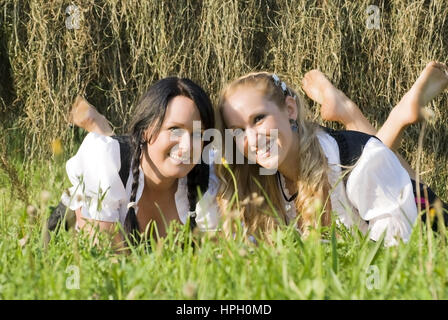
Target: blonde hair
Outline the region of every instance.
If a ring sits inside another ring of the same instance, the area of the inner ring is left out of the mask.
[[[326,202],[329,190],[328,174],[328,165],[327,160],[318,140],[316,133],[321,128],[316,124],[306,120],[307,110],[304,99],[287,85],[285,92],[279,83],[275,83],[271,73],[262,72],[248,74],[233,81],[224,88],[221,93],[218,106],[221,116],[228,97],[237,90],[246,87],[256,88],[263,94],[265,99],[274,103],[281,109],[286,107],[286,95],[294,98],[296,102],[298,111],[297,121],[298,125],[299,151],[297,186],[298,195],[295,200],[298,216],[298,224],[303,234],[307,235],[310,226],[328,225],[330,220],[329,202],[326,206],[322,216],[318,217],[318,206],[322,207]],[[245,231],[251,234],[262,235],[268,233],[280,224],[286,221],[286,214],[276,175],[259,175],[259,164],[232,164],[228,167],[233,171],[238,185],[238,195],[240,200],[249,199],[247,204],[243,203],[238,213],[231,209],[232,214],[225,216],[225,210],[229,204],[228,200],[236,190],[231,182],[232,178],[228,170],[221,166],[217,171],[223,183],[221,195],[218,202],[222,209],[225,223],[224,228],[229,223],[226,218],[239,217],[244,224]],[[255,193],[259,194],[263,196],[268,196],[271,203],[266,200],[262,203],[252,201]],[[256,184],[255,179],[257,180],[264,191]],[[278,213],[273,215],[273,211]]]

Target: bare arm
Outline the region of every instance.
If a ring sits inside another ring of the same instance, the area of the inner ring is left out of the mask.
[[[122,235],[118,232],[116,223],[114,222],[99,221],[97,220],[89,219],[82,217],[81,211],[79,208],[75,211],[77,223],[80,229],[87,231],[90,237],[94,237],[94,245],[98,244],[98,232],[105,232],[112,237],[112,242],[114,250],[121,251],[125,246],[124,241]]]

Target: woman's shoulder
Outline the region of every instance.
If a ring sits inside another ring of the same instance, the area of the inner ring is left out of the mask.
[[[318,139],[320,145],[326,157],[329,164],[330,165],[339,165],[340,163],[340,147],[336,140],[326,131],[322,129],[317,129],[316,135]]]
[[[317,134],[320,144],[324,152],[330,160],[330,158],[335,158],[339,159],[339,164],[346,166],[354,165],[360,157],[372,151],[372,148],[366,148],[368,143],[377,147],[374,151],[378,151],[378,149],[388,149],[377,137],[362,132],[347,130],[335,130],[323,127],[317,130]],[[328,161],[332,163],[335,161]]]
[[[414,197],[412,185],[408,172],[404,169],[394,152],[377,139],[370,139],[366,144],[361,156],[349,175],[347,182],[347,196],[351,202],[358,211],[362,219],[369,221],[370,238],[376,241],[380,238],[383,232],[386,231],[385,244],[387,246],[397,244],[398,237],[408,242],[411,233],[413,224],[416,220],[417,216],[417,210]]]
[[[117,211],[119,207],[127,198],[126,191],[119,174],[121,164],[120,159],[120,149],[119,142],[112,138],[93,133],[89,133],[83,141],[75,156],[68,160],[66,164],[66,171],[69,179],[72,185],[69,189],[69,193],[67,197],[63,197],[63,202],[73,210],[82,206],[83,208],[83,216],[104,221],[116,221],[118,218]],[[98,210],[99,206],[103,209]]]
[[[395,170],[404,171],[402,166],[394,152],[380,141],[379,139],[370,138],[365,144],[361,152],[361,154],[356,164],[357,167],[366,167],[372,170],[380,169],[386,167],[390,169]]]
[[[120,146],[118,141],[110,137],[101,135],[94,133],[89,133],[84,139],[77,152],[74,156],[67,161],[66,166],[67,173],[74,172],[79,172],[92,171],[93,175],[98,168],[103,168],[118,172],[121,166],[120,151]]]
[[[383,144],[380,140],[371,138],[366,143],[359,158],[349,172],[347,183],[347,191],[359,192],[360,187],[377,188],[395,189],[398,190],[409,183],[410,183],[410,178],[408,173],[402,166],[399,160],[393,151]]]
[[[102,135],[92,132],[85,137],[83,141],[78,150],[77,155],[81,153],[86,153],[92,157],[97,154],[106,154],[110,156],[119,156],[119,142],[111,137]]]

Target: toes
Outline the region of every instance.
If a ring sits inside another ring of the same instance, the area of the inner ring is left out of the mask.
[[[311,69],[313,70],[308,71],[305,75],[306,78],[311,77],[311,78],[317,73],[315,72],[320,72],[316,69]]]
[[[429,68],[436,67],[438,63],[435,61],[429,61],[431,62],[427,63],[426,68]]]
[[[435,68],[443,72],[446,77],[448,77],[448,67],[444,64],[439,62],[433,61],[432,61],[428,63],[425,68],[426,69],[431,70],[429,69]]]
[[[314,69],[309,71],[305,74],[302,82],[305,86],[317,81],[319,81],[322,76],[325,78],[325,77],[319,70],[315,69]]]
[[[443,72],[444,72],[445,76],[448,77],[448,68],[445,64],[441,63],[437,63],[436,67]]]

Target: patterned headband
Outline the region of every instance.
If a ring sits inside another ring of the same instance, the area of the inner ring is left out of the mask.
[[[276,86],[281,88],[284,95],[286,96],[288,95],[293,97],[294,99],[295,97],[290,91],[287,87],[285,83],[286,82],[280,81],[279,77],[275,74],[272,74],[272,78],[274,83]]]

